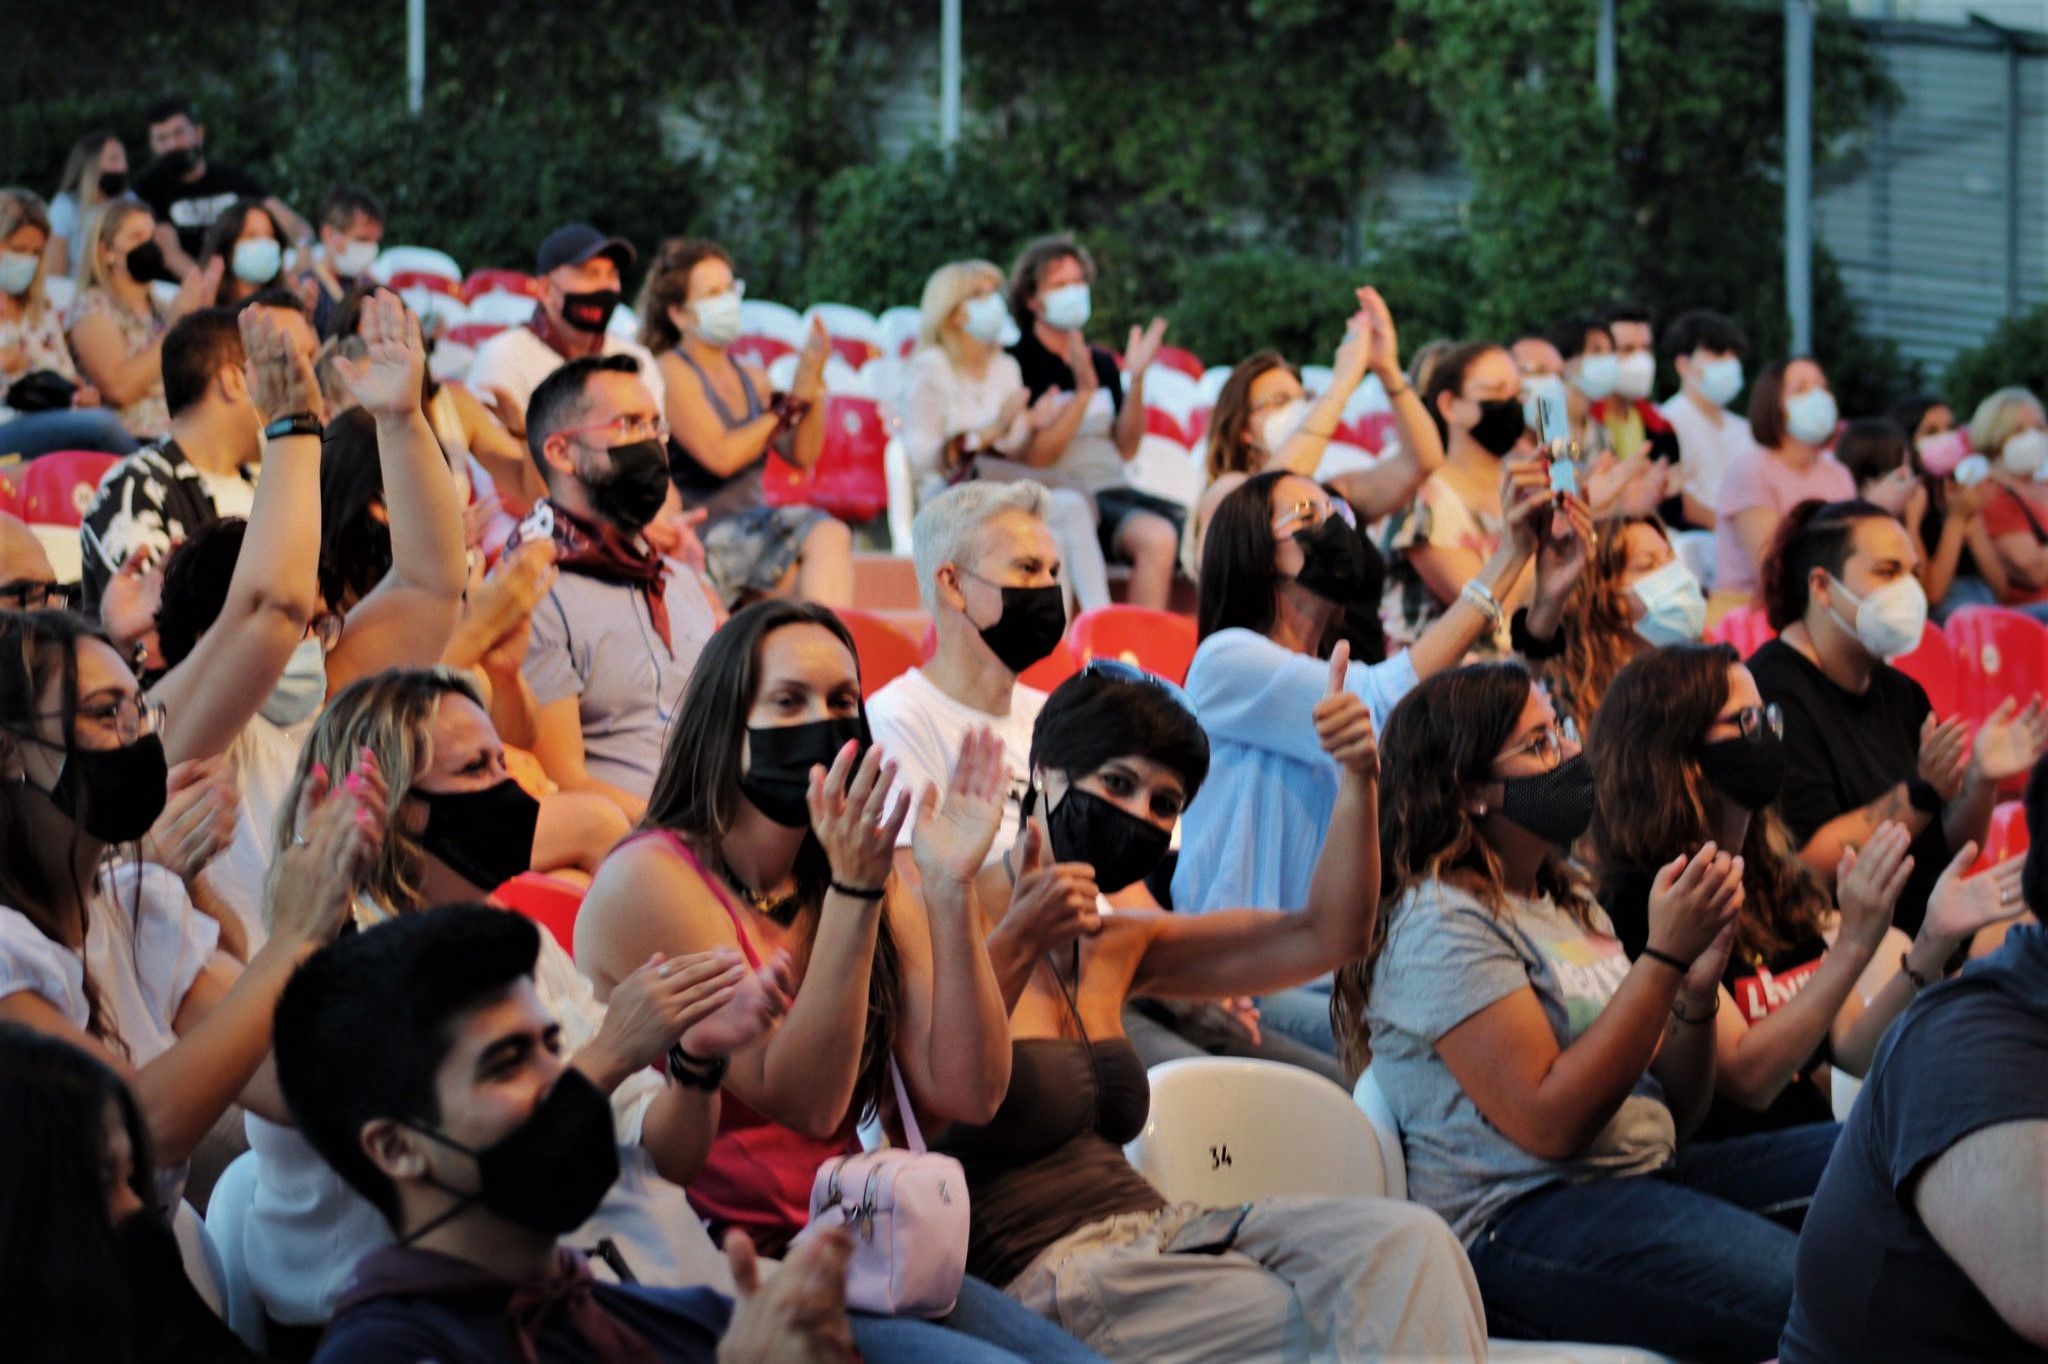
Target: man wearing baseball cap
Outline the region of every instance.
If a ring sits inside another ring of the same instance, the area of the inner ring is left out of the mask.
[[[663,399],[661,374],[650,353],[630,338],[609,334],[606,329],[621,300],[624,273],[636,260],[636,249],[623,238],[609,236],[587,223],[572,223],[553,230],[539,245],[535,272],[543,288],[533,316],[526,324],[508,329],[486,340],[479,348],[468,377],[468,387],[492,403],[515,434],[523,432],[526,407],[538,385],[565,362],[587,356],[629,354],[639,360],[641,378],[652,390],[658,409]]]

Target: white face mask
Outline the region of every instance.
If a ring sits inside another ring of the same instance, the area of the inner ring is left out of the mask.
[[[334,256],[331,264],[336,274],[345,278],[357,278],[367,274],[373,265],[379,251],[379,243],[350,239]]]
[[[1061,330],[1075,330],[1085,326],[1091,315],[1091,298],[1089,285],[1085,282],[1068,285],[1046,292],[1041,301],[1042,316],[1048,326]]]
[[[1694,372],[1699,393],[1716,406],[1725,406],[1732,401],[1742,388],[1744,377],[1741,360],[1733,355],[1700,362],[1696,357]]]
[[[1853,610],[1853,624],[1831,606],[1836,620],[1851,631],[1871,656],[1888,661],[1913,651],[1920,645],[1928,616],[1928,602],[1919,580],[1909,574],[1867,594],[1860,602],[1836,579],[1832,593],[1850,604]]]
[[[1612,353],[1580,356],[1578,372],[1572,383],[1586,398],[1596,401],[1603,399],[1615,390],[1619,377],[1619,358]]]
[[[1787,399],[1784,404],[1787,433],[1808,445],[1822,445],[1834,434],[1839,415],[1835,400],[1827,389],[1817,388]]]
[[[281,266],[282,250],[280,243],[273,239],[250,239],[235,243],[231,260],[232,272],[239,281],[251,284],[266,284],[275,279]]]
[[[2006,469],[2016,476],[2040,479],[2048,475],[2048,432],[2031,429],[2019,432],[2009,437],[2002,448],[2000,458]]]
[[[32,254],[8,251],[0,253],[0,292],[13,297],[25,293],[35,281],[40,259]]]
[[[994,344],[999,341],[1010,322],[1009,312],[1001,294],[993,292],[970,299],[965,303],[962,327],[967,335],[982,342]]]
[[[1297,397],[1265,414],[1260,425],[1260,440],[1269,458],[1277,457],[1286,442],[1305,422],[1311,406],[1305,397]]]
[[[273,724],[287,728],[308,719],[320,708],[326,692],[325,651],[319,638],[309,637],[302,640],[293,650],[281,678],[260,708],[261,715]]]
[[[689,305],[696,317],[698,335],[708,344],[718,347],[725,347],[738,338],[741,330],[742,298],[737,288],[699,299]]]
[[[1649,351],[1637,351],[1618,358],[1614,391],[1620,396],[1630,399],[1643,399],[1648,397],[1653,387],[1656,366],[1654,357]]]
[[[1701,585],[1682,560],[1675,559],[1637,580],[1631,589],[1647,610],[1643,618],[1635,623],[1634,629],[1639,636],[1654,646],[1698,642],[1705,626],[1707,603]]]

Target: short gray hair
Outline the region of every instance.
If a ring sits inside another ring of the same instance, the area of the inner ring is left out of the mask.
[[[1049,498],[1045,485],[1026,479],[1013,481],[970,481],[954,486],[928,501],[915,518],[912,534],[913,556],[921,602],[927,612],[936,612],[936,573],[942,565],[967,563],[979,553],[982,532],[987,523],[1006,510],[1022,510],[1043,522]]]

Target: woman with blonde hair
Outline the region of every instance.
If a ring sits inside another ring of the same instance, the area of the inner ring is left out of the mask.
[[[2036,618],[2048,621],[2048,481],[2048,416],[2039,397],[2023,386],[2008,386],[1982,399],[1968,425],[1971,448],[1991,462],[1992,472],[1980,514],[1983,528],[1991,541],[1993,559],[2007,581],[1998,601]]]
[[[147,440],[166,434],[169,424],[161,371],[161,341],[173,322],[206,304],[218,289],[225,264],[217,260],[186,278],[168,308],[159,302],[150,288],[154,282],[176,282],[154,237],[156,219],[147,206],[132,200],[112,200],[96,210],[86,225],[86,248],[75,265],[78,294],[73,306],[70,340],[81,371],[131,434]]]
[[[1066,572],[1063,580],[1081,611],[1109,604],[1105,562],[1096,529],[1096,510],[1087,494],[1049,471],[1030,469],[1012,459],[1030,446],[1034,430],[1052,404],[1033,410],[1016,360],[1002,346],[1015,327],[1004,299],[1004,275],[993,263],[977,260],[944,264],[927,280],[921,304],[920,347],[910,362],[905,387],[903,441],[923,499],[968,478],[997,480],[1032,479],[1045,484],[1050,494],[1046,518],[1058,544]]]
[[[99,393],[82,383],[65,338],[58,307],[45,293],[46,246],[55,236],[42,199],[25,189],[0,189],[0,453],[30,458],[59,449],[88,449],[126,455],[136,444],[115,416],[100,409]]]
[[[80,137],[68,154],[55,197],[50,201],[51,237],[44,251],[45,268],[54,276],[70,274],[74,261],[82,257],[86,225],[99,205],[127,196],[129,166],[124,145],[113,132],[98,129]]]

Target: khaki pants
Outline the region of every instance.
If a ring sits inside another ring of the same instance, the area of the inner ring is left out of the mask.
[[[1284,1197],[1252,1203],[1231,1249],[1221,1254],[1169,1254],[1162,1249],[1200,1208],[1190,1204],[1096,1220],[1050,1246],[1008,1286],[1008,1292],[1113,1361],[1482,1360],[1487,1356],[1484,1314],[1477,1283],[1463,1250],[1441,1217],[1416,1205],[1375,1198]]]

